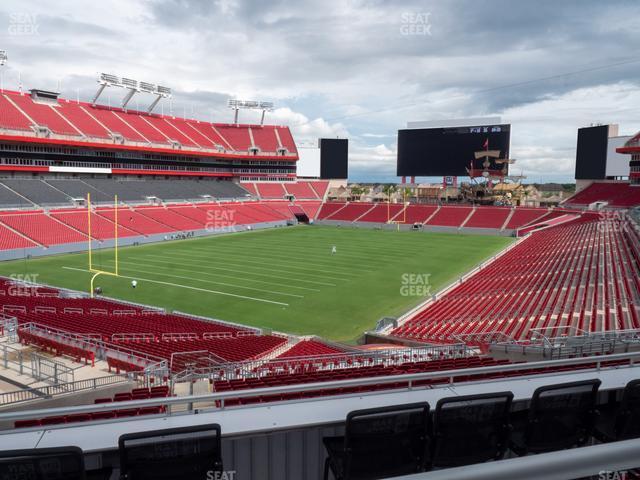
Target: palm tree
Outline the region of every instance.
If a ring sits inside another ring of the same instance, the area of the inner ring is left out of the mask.
[[[391,197],[396,191],[397,193],[398,188],[396,185],[392,184],[387,184],[382,188],[383,193],[387,196],[388,201],[392,200],[391,199]]]
[[[357,185],[350,188],[351,192],[351,194],[353,197],[357,197],[358,199],[359,200],[361,196],[365,193],[365,189],[362,187]]]
[[[407,198],[411,198],[412,194],[412,192],[411,188],[407,187],[406,186],[403,190],[403,197],[405,202]]]

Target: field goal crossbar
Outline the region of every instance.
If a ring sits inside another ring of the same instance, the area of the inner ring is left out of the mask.
[[[400,229],[400,225],[405,223],[402,221],[392,220],[388,220],[387,223],[389,225],[396,225],[396,229],[399,231]]]
[[[390,206],[391,206],[390,198],[388,198],[387,203],[387,219],[386,223],[389,225],[396,225],[397,230],[400,231],[400,225],[406,223],[406,211],[411,202],[406,202],[406,196],[403,192],[403,197],[402,210],[391,216]],[[402,216],[397,220],[394,220],[401,212]]]
[[[93,273],[90,280],[90,285],[89,292],[92,299],[94,296],[94,283],[96,278],[101,275],[106,275],[118,277],[119,273],[118,242],[118,236],[119,232],[118,223],[118,196],[114,195],[114,270],[111,271],[94,268],[93,261],[93,241],[91,217],[92,211],[91,198],[91,194],[87,192],[87,219],[88,241],[88,269],[90,273]]]

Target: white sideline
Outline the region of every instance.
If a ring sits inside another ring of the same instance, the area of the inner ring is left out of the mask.
[[[119,275],[119,277],[128,279],[145,281],[147,282],[160,284],[199,291],[238,298],[247,300],[279,305],[289,307],[288,303],[279,302],[270,300],[246,296],[213,290],[206,289],[167,282],[160,281],[141,277],[135,277]],[[62,269],[91,273],[91,270],[63,266]]]
[[[253,290],[264,293],[269,293],[277,295],[289,296],[297,298],[304,298],[304,296],[295,294],[268,290],[221,282],[217,282],[212,280],[207,280],[195,277],[190,277],[164,273],[155,272],[139,269],[132,269],[125,266],[126,269],[134,273],[144,273],[151,274],[158,273],[158,275],[183,279],[226,286],[243,289]],[[138,262],[126,261],[127,265],[138,265],[144,266],[144,264],[136,263]],[[154,268],[166,269],[170,268],[173,269],[173,267],[163,267],[159,266]],[[115,260],[108,260],[107,263],[115,263]],[[174,270],[180,270],[179,268]]]

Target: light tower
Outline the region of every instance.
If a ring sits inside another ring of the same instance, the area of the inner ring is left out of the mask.
[[[121,78],[115,75],[100,73],[98,77],[98,82],[100,86],[91,103],[94,107],[100,96],[107,87],[115,87],[124,88],[128,90],[123,99],[121,105],[124,110],[130,101],[136,93],[148,93],[157,96],[147,109],[147,113],[151,113],[155,107],[162,98],[171,98],[171,88],[123,77]]]
[[[7,62],[8,58],[6,50],[0,50],[0,67],[4,66]],[[0,91],[4,91],[4,81],[3,76],[4,74],[3,69],[0,69]]]
[[[271,102],[253,101],[245,100],[229,99],[227,105],[230,108],[234,110],[234,124],[238,125],[239,109],[262,110],[260,125],[264,124],[265,113],[268,111],[273,111],[275,105]]]

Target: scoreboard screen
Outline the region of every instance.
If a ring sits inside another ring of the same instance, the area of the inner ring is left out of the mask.
[[[344,179],[348,178],[348,139],[337,139],[319,138],[320,156],[320,179]]]
[[[483,150],[500,150],[499,159],[508,159],[510,146],[510,124],[495,125],[412,129],[398,130],[397,167],[397,176],[466,176],[468,168],[472,165],[475,170],[483,170],[484,158],[475,159],[475,152]],[[504,165],[495,163],[495,159],[490,158],[489,170],[502,170]]]

